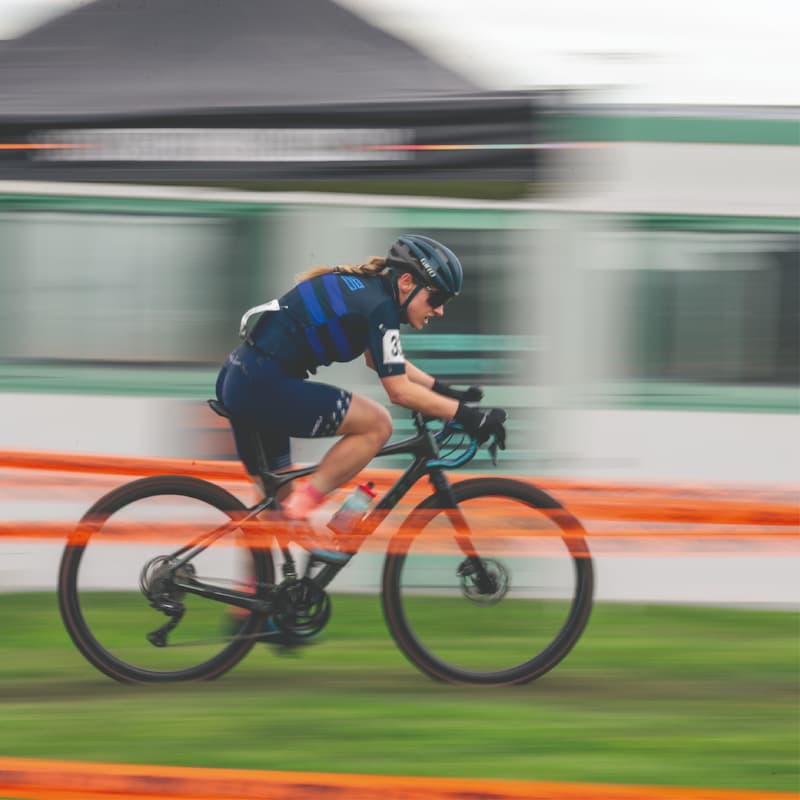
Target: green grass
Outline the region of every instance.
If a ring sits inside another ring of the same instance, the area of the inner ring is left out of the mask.
[[[799,629],[796,613],[674,607],[597,605],[585,634],[571,655],[557,669],[530,685],[492,690],[442,685],[428,679],[406,661],[385,629],[377,597],[334,597],[334,615],[322,642],[294,655],[280,655],[260,644],[235,671],[212,683],[135,687],[119,685],[97,672],[77,653],[62,627],[53,596],[46,594],[0,594],[0,754],[10,756],[241,768],[634,783],[781,790],[800,788]]]

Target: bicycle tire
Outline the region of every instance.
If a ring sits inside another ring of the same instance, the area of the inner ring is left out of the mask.
[[[87,550],[97,543],[100,548],[105,547],[106,538],[99,542],[101,534],[114,544],[113,523],[116,514],[124,516],[150,505],[147,501],[189,503],[216,519],[232,518],[246,509],[239,500],[221,487],[203,480],[184,476],[157,476],[137,480],[119,487],[101,498],[86,512],[62,555],[58,580],[58,599],[62,619],[73,642],[84,657],[96,668],[115,680],[126,683],[151,683],[214,679],[227,672],[242,660],[255,644],[257,632],[263,628],[266,615],[248,611],[241,612],[235,621],[236,633],[211,645],[214,651],[197,663],[142,666],[114,652],[95,627],[96,622],[87,618],[88,589],[84,595],[80,569],[87,560]],[[260,593],[265,585],[274,583],[274,566],[270,550],[243,546],[235,549],[238,561],[243,550],[247,554],[243,567],[252,577],[253,591]],[[94,605],[100,605],[103,597],[125,598],[125,609],[135,606],[137,616],[147,614],[148,624],[157,625],[166,618],[150,607],[147,598],[140,592],[118,592],[101,595]],[[106,638],[115,640],[124,634],[116,632],[127,623],[122,612],[118,621],[113,620],[113,611],[101,610],[103,621],[112,616],[105,629]],[[200,598],[208,607],[213,604],[212,614],[227,624],[225,605],[216,601]],[[129,569],[141,571],[142,562],[137,560]],[[145,644],[137,639],[137,646],[149,653]]]
[[[516,536],[516,548],[532,554],[521,568],[538,572],[553,570],[564,582],[563,598],[558,598],[551,585],[539,600],[534,586],[520,587],[518,599],[509,599],[509,591],[514,589],[513,570],[517,568],[518,556],[507,559],[508,569],[500,559],[486,559],[487,567],[495,572],[496,584],[507,581],[507,593],[490,605],[499,607],[503,603],[515,603],[507,629],[474,610],[481,598],[471,595],[462,586],[443,585],[457,580],[451,566],[442,568],[438,561],[464,558],[464,553],[452,546],[453,553],[446,552],[447,539],[454,541],[452,526],[445,525],[445,535],[429,553],[422,546],[427,531],[444,520],[447,505],[444,495],[437,492],[419,503],[391,541],[382,577],[382,598],[385,620],[398,646],[415,666],[435,679],[450,683],[489,685],[523,684],[541,676],[561,662],[578,641],[590,617],[593,599],[593,568],[583,526],[552,497],[530,484],[506,478],[476,478],[453,484],[452,491],[459,508],[475,509],[475,520],[489,519],[490,500],[501,512],[512,508],[524,527]],[[487,542],[477,549],[483,560],[483,553],[499,548],[511,535],[496,535],[490,518],[479,538]],[[524,636],[536,639],[533,624],[552,618],[531,655],[515,640]],[[470,641],[480,636],[469,627],[475,620],[483,626],[486,640]],[[535,530],[525,531],[529,514],[543,535],[534,537]],[[416,581],[412,573],[425,569],[428,575]],[[511,664],[500,664],[506,648]],[[527,627],[526,610],[531,612],[531,627]],[[434,608],[445,609],[437,621]],[[441,579],[443,586],[431,585],[427,582]],[[445,639],[455,642],[444,646]]]

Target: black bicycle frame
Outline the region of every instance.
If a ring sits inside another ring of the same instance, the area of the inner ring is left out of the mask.
[[[451,519],[457,532],[456,540],[467,557],[476,561],[475,568],[480,574],[483,570],[468,535],[466,522],[458,511],[450,484],[442,467],[435,464],[440,448],[436,434],[427,429],[427,417],[416,411],[413,416],[418,435],[385,446],[375,457],[409,454],[413,456],[413,462],[361,522],[358,529],[359,545],[374,532],[386,516],[421,477],[428,475],[435,491],[443,495],[443,502],[436,507],[452,509]],[[263,501],[249,509],[243,518],[226,523],[207,533],[173,553],[172,557],[183,556],[175,565],[175,569],[193,558],[217,539],[255,517],[260,511],[277,508],[276,496],[279,489],[294,480],[311,474],[319,467],[314,465],[279,473],[272,473],[265,469],[259,470],[267,496]],[[217,600],[248,609],[269,612],[272,602],[268,599],[255,597],[251,594],[214,586],[193,578],[185,581],[175,580],[175,585],[186,592]],[[326,587],[349,561],[339,565],[324,565],[313,579],[322,588]],[[294,561],[289,549],[283,546],[284,564],[291,566],[285,572],[290,573],[294,567]]]

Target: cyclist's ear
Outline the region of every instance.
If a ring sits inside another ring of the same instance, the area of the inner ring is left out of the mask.
[[[400,275],[398,279],[398,285],[405,290],[408,291],[412,290],[416,285],[416,281],[414,277],[411,272],[407,272]]]

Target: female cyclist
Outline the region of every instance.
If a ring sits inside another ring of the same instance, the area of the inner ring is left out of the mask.
[[[319,366],[354,360],[363,353],[368,366],[375,370],[392,403],[445,420],[456,420],[482,444],[493,436],[501,448],[505,448],[505,411],[466,405],[482,399],[482,391],[475,386],[461,392],[425,373],[404,358],[399,327],[403,322],[418,330],[444,314],[444,305],[461,291],[463,274],[460,262],[451,250],[429,237],[404,234],[392,246],[386,259],[374,258],[359,266],[319,267],[302,274],[297,285],[280,298],[246,312],[240,331],[245,341],[230,354],[217,379],[217,397],[229,410],[238,453],[249,473],[260,483],[251,432],[257,431],[271,472],[291,466],[290,437],[341,437],[324,456],[316,473],[281,502],[284,515],[293,521],[304,521],[329,493],[358,474],[387,442],[392,430],[391,416],[384,407],[365,397],[327,384],[306,380]],[[306,525],[293,539],[324,558],[337,559],[335,542],[321,537],[334,534],[312,534]]]

